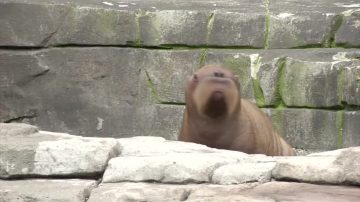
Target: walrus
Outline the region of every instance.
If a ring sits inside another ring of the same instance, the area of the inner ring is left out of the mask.
[[[265,113],[259,109],[256,105],[245,99],[241,98],[240,84],[236,75],[221,65],[206,65],[194,73],[188,80],[186,84],[185,95],[186,106],[184,112],[182,125],[178,140],[188,142],[192,142],[202,144],[214,148],[232,150],[244,152],[250,154],[264,154],[270,156],[286,156],[295,155],[293,148],[278,134],[272,123]]]

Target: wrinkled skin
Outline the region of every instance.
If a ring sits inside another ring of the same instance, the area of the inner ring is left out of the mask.
[[[208,65],[198,70],[187,82],[185,94],[186,106],[181,131],[178,139],[181,141],[192,142],[206,145],[213,148],[233,150],[239,151],[251,154],[265,154],[271,156],[282,156],[295,155],[294,151],[290,145],[278,134],[269,118],[257,106],[246,100],[240,97],[240,87],[238,79],[232,72],[219,65]]]

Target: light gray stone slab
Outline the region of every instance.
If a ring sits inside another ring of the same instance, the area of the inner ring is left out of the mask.
[[[298,157],[283,157],[277,158],[277,163],[275,167],[272,171],[272,177],[276,179],[294,180],[304,182],[328,184],[349,184],[358,185],[360,181],[359,175],[360,177],[359,169],[355,168],[359,166],[359,154],[360,150],[359,147],[354,147],[352,148],[343,149],[339,152],[334,151],[330,153],[329,152],[322,154]]]
[[[271,171],[275,166],[275,162],[258,162],[254,163],[242,163],[222,166],[214,171],[212,178],[212,182],[216,184],[239,184],[255,182],[265,183],[271,180]]]
[[[32,177],[33,176],[57,176],[96,177],[105,170],[108,160],[112,157],[116,156],[120,153],[118,144],[116,140],[111,138],[84,138],[67,134],[42,131],[38,131],[33,127],[22,124],[8,124],[0,123],[0,136],[2,141],[0,143],[0,178]]]
[[[342,202],[351,202],[360,198],[359,189],[358,187],[325,185],[319,185],[302,183],[292,182],[270,182],[261,185],[254,188],[243,192],[244,196],[251,197],[259,197],[259,196],[270,199],[274,201],[295,201],[304,202],[315,201]]]
[[[96,181],[92,180],[66,179],[34,179],[30,180],[14,180],[8,181],[4,180],[0,180],[0,201],[5,202],[20,201],[18,202],[35,201],[43,202],[52,201],[77,202],[82,202],[87,200],[93,188],[97,185]]]
[[[169,183],[182,183],[193,182],[197,183],[204,182],[210,182],[213,170],[222,165],[239,162],[238,161],[247,157],[243,153],[237,152],[238,154],[232,153],[170,153],[166,155],[156,156],[121,156],[111,159],[105,172],[103,178],[103,182],[107,183],[110,182],[117,182],[132,181],[136,182],[147,181],[151,181]]]
[[[147,183],[130,183],[127,182],[123,183],[103,183],[99,185],[99,187],[94,189],[89,199],[89,202],[106,201],[112,202],[113,201],[147,201],[151,202],[184,201],[213,201],[220,200],[224,197],[231,195],[233,199],[237,198],[246,199],[252,199],[248,197],[235,196],[243,190],[249,189],[256,186],[256,183],[252,183],[240,185],[223,185],[201,184],[189,184],[185,185],[179,184],[169,184]]]
[[[118,139],[119,146],[121,147],[121,156],[153,156],[166,155],[170,153],[197,153],[195,152],[204,153],[213,153],[220,152],[226,150],[221,150],[210,148],[204,145],[194,143],[178,141],[168,141],[161,137],[137,136],[138,137],[126,138],[122,138]]]
[[[211,202],[226,201],[263,202],[288,201],[298,201],[303,202],[316,201],[320,201],[324,200],[332,202],[338,202],[342,201],[349,202],[356,201],[360,198],[359,191],[357,187],[326,185],[319,185],[291,182],[269,182],[264,184],[253,183],[237,185],[222,185],[200,184],[191,184],[183,185],[148,183],[102,183],[99,187],[94,189],[89,199],[90,202],[101,201],[140,201],[158,202],[173,201],[187,201],[196,202],[207,201]]]

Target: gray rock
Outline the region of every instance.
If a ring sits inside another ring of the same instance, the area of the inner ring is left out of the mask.
[[[210,181],[213,170],[222,165],[231,163],[235,163],[240,159],[245,157],[240,153],[236,158],[222,154],[206,153],[185,153],[171,154],[171,153],[167,155],[157,156],[121,156],[110,160],[103,177],[103,182],[143,181],[152,181],[170,183],[180,183],[193,182],[197,183],[202,182],[208,182]]]
[[[342,71],[340,77],[340,81],[342,82],[343,88],[343,96],[342,100],[349,105],[351,105],[360,106],[360,60],[358,59],[352,59],[351,61],[345,62],[342,65]],[[360,54],[359,52],[353,55],[356,57],[360,58]],[[349,57],[351,57],[351,53],[345,54]]]
[[[92,193],[89,199],[90,202],[105,201],[126,201],[147,201],[151,202],[180,201],[189,201],[194,202],[207,201],[211,202],[226,201],[263,202],[288,201],[298,201],[302,202],[315,201],[329,201],[334,202],[347,201],[345,202],[357,201],[359,197],[359,188],[355,187],[343,186],[314,185],[312,184],[288,182],[270,182],[260,185],[256,183],[243,184],[239,185],[223,185],[201,184],[192,184],[182,185],[168,184],[146,183],[103,183],[97,188],[93,189]]]
[[[305,156],[298,156],[300,157],[295,157],[279,159],[278,158],[277,163],[272,173],[272,177],[276,179],[288,179],[304,182],[321,183],[319,182],[325,183],[338,184],[342,183],[341,174],[341,168],[334,165],[336,158],[332,156],[327,157],[311,156],[313,157]]]
[[[284,80],[280,84],[280,91],[283,100],[286,106],[307,107],[329,107],[341,105],[340,93],[338,91],[338,76],[339,72],[338,68],[334,68],[334,64],[330,62],[310,62],[288,58],[286,61],[282,76]]]
[[[154,202],[177,201],[208,201],[218,199],[230,195],[236,198],[236,194],[242,191],[253,187],[257,185],[256,183],[239,185],[225,185],[197,184],[190,184],[184,185],[148,183],[103,183],[99,185],[99,187],[94,189],[88,201],[90,202],[105,201],[122,201],[126,202],[131,201],[145,201]],[[239,198],[249,199],[251,197],[243,197],[239,196]]]
[[[3,92],[8,92],[7,96],[1,96],[2,110],[10,119],[2,120],[7,122],[14,121],[21,121],[21,117],[27,118],[26,111],[33,111],[35,116],[29,117],[28,123],[35,124],[44,130],[67,132],[72,134],[90,136],[133,136],[136,125],[132,124],[137,120],[136,114],[140,79],[140,67],[136,64],[141,55],[141,50],[131,50],[115,48],[56,48],[42,51],[30,52],[12,52],[9,58],[7,52],[3,56],[5,61],[12,61],[14,57],[20,57],[19,63],[6,62],[4,68],[10,70],[5,72],[6,78],[12,79],[11,68],[18,69],[14,73],[23,71],[17,83],[5,88]],[[32,59],[21,60],[22,55],[28,55]],[[32,78],[31,82],[21,85],[21,83],[28,80]],[[26,65],[32,68],[25,69]],[[39,71],[46,68],[48,71]],[[28,75],[32,71],[36,72]]]
[[[2,2],[0,13],[1,13],[0,30],[0,44],[4,46],[31,46],[40,47],[54,45],[79,44],[90,45],[98,44],[101,45],[125,45],[129,43],[135,43],[139,32],[136,21],[135,13],[131,11],[124,11],[87,6],[78,6],[76,1],[74,4],[65,4],[59,0],[53,4],[47,4],[36,2],[31,3],[19,2]]]
[[[66,179],[67,180],[61,179],[34,179],[32,180],[14,180],[8,181],[4,180],[0,180],[0,201],[4,202],[21,201],[37,201],[41,202],[52,201],[77,202],[82,202],[88,199],[93,188],[96,187],[96,181],[92,180]]]
[[[212,182],[218,184],[240,184],[254,182],[258,182],[262,183],[270,181],[271,177],[271,172],[275,165],[275,162],[267,162],[263,163],[258,162],[254,163],[242,163],[230,165],[226,165],[222,166],[214,171],[212,178]]]
[[[198,152],[213,153],[220,152],[221,150],[210,148],[204,145],[194,143],[178,141],[168,141],[161,137],[137,136],[138,137],[126,138],[122,138],[118,139],[119,146],[121,147],[121,156],[153,156],[166,155],[170,153],[194,153]]]
[[[310,150],[333,150],[342,147],[341,136],[342,136],[341,127],[341,112],[338,112],[329,110],[307,109],[292,109],[281,108],[277,109],[272,109],[266,110],[278,130],[288,142],[291,145],[296,148]]]
[[[201,56],[201,52],[196,50],[177,50],[175,51],[147,51],[144,59],[141,65],[144,70],[141,75],[141,95],[146,99],[151,101],[154,103],[184,103],[184,94],[187,78],[199,68],[199,63]]]
[[[245,13],[235,12],[220,10],[216,10],[213,14],[212,18],[211,30],[207,31],[211,32],[208,38],[208,44],[216,46],[238,46],[242,47],[263,48],[265,40],[264,32],[265,28],[265,12],[257,13]]]
[[[287,10],[284,10],[280,13],[272,13],[269,18],[269,45],[268,43],[269,48],[289,48],[309,46],[320,46],[328,40],[327,38],[331,29],[332,22],[335,15],[331,14],[321,13],[323,11],[310,13],[310,12],[299,13],[287,12]]]
[[[360,145],[360,132],[359,134],[360,128],[359,122],[360,120],[360,111],[348,111],[344,112],[344,117],[343,136],[343,141],[344,147],[356,146]]]
[[[161,10],[159,11],[142,13],[138,14],[139,18],[141,44],[150,46],[171,45],[177,44],[182,45],[202,45],[206,44],[209,13],[205,11],[190,10]]]
[[[316,154],[304,157],[281,157],[277,158],[277,163],[275,167],[272,171],[272,177],[276,179],[290,179],[299,181],[304,182],[338,184],[352,184],[356,185],[360,184],[360,173],[359,169],[356,169],[359,164],[359,156],[360,148],[358,147],[343,149],[340,152],[338,151],[327,152],[322,154]]]
[[[82,176],[95,177],[100,173],[104,171],[108,161],[110,158],[119,154],[119,147],[116,139],[92,138],[84,138],[67,134],[38,131],[32,127],[28,127],[23,124],[6,124],[0,123],[0,136],[2,141],[0,143],[0,178],[10,178],[36,176]]]
[[[269,106],[276,106],[280,104],[281,100],[281,96],[279,91],[280,89],[280,84],[279,86],[284,60],[285,59],[279,58],[275,58],[270,62],[266,62],[262,63],[261,56],[259,56],[259,67],[257,75],[258,87],[257,85],[258,91],[258,97],[263,100],[261,101],[262,105]]]
[[[183,105],[156,104],[145,104],[138,107],[136,111],[137,122],[133,124],[136,124],[135,130],[132,136],[144,136],[142,135],[150,136],[154,136],[163,137],[169,140],[177,140],[180,130],[182,122],[184,107]]]
[[[243,195],[247,197],[262,197],[270,199],[274,201],[295,201],[304,202],[315,201],[342,202],[349,202],[356,201],[360,198],[359,189],[358,187],[340,186],[318,185],[302,183],[286,182],[270,182],[258,186],[252,189],[243,192]]]
[[[360,36],[360,28],[358,18],[359,20],[360,13],[360,9],[359,11],[360,6],[357,4],[353,4],[352,3],[353,7],[348,7],[348,10],[342,12],[343,16],[342,22],[340,26],[335,34],[335,40],[336,44],[341,45],[348,47],[356,47],[360,46],[359,38]]]

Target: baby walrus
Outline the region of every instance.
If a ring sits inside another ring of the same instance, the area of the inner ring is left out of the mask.
[[[207,65],[198,70],[187,82],[185,93],[186,104],[181,131],[178,140],[183,141],[192,142],[206,145],[213,148],[233,150],[244,152],[250,154],[263,154],[271,156],[280,156],[295,155],[294,151],[290,145],[278,134],[269,118],[254,104],[240,97],[240,85],[237,77],[230,71],[219,65]]]

